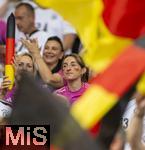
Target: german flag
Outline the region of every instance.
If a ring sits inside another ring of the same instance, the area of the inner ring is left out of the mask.
[[[145,35],[145,2],[144,0],[140,1],[136,0],[103,0],[104,5],[103,18],[104,21],[107,26],[112,33],[119,36],[124,37],[129,37],[133,39],[140,37]]]
[[[90,87],[80,99],[73,105],[71,110],[74,117],[81,123],[84,128],[90,129],[115,105],[122,96],[124,96],[139,79],[145,70],[145,63],[143,63],[145,58],[145,51],[144,49],[134,45],[127,48],[126,49],[102,74],[93,79],[92,84]]]
[[[11,89],[14,83],[14,72],[12,64],[12,59],[14,55],[15,45],[15,18],[13,14],[12,14],[8,17],[7,24],[7,29],[6,44],[6,55],[5,64],[6,62],[5,67],[5,75],[9,77],[9,81],[10,80],[12,84],[9,88],[10,89]]]
[[[92,84],[83,96],[72,106],[71,111],[72,115],[77,119],[84,128],[90,129],[121,99],[140,78],[143,74],[145,70],[145,52],[143,48],[134,44],[134,40],[145,35],[145,18],[144,14],[145,10],[145,1],[131,0],[68,0],[46,0],[44,3],[39,0],[33,0],[41,6],[46,8],[50,7],[55,9],[76,27],[79,35],[84,46],[85,51],[83,57],[87,65],[91,68],[97,72],[101,72],[100,76],[96,76],[93,80]],[[138,84],[138,89],[145,91],[145,82],[145,78],[142,78],[139,85]]]
[[[49,8],[49,7],[53,8],[57,11],[67,20],[75,27],[79,35],[84,46],[85,52],[83,56],[84,59],[87,65],[94,70],[98,72],[100,72],[104,70],[109,64],[111,64],[112,60],[124,50],[124,48],[132,43],[132,40],[129,38],[122,37],[112,34],[104,22],[103,15],[103,11],[106,7],[103,2],[105,1],[101,0],[60,0],[46,0],[45,2],[41,2],[41,0],[33,0],[37,3],[42,7]],[[113,14],[117,15],[117,12]]]

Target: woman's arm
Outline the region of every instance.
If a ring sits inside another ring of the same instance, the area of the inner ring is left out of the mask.
[[[28,41],[23,39],[21,40],[23,44],[29,51],[32,55],[36,63],[37,67],[37,68],[42,79],[46,84],[49,84],[55,87],[59,87],[63,86],[63,80],[60,74],[56,73],[53,74],[44,61],[40,54],[39,48],[38,45],[37,40],[35,39]]]

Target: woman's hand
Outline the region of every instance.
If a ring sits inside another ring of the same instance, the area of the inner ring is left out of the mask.
[[[7,90],[11,84],[11,82],[8,77],[9,76],[5,76],[4,75],[3,80],[1,84],[1,90],[7,89],[5,90]]]
[[[25,46],[32,55],[35,54],[40,54],[40,52],[38,43],[37,39],[32,39],[28,40],[24,39],[21,39],[22,44]]]
[[[11,82],[6,75],[5,77],[4,75],[3,80],[1,84],[0,91],[0,98],[3,99],[6,94],[9,87],[10,85],[11,87]]]

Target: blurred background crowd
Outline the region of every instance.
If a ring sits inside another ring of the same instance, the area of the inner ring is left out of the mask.
[[[92,79],[97,73],[91,70],[84,62],[81,56],[83,52],[83,45],[75,28],[59,14],[54,10],[50,8],[41,8],[34,2],[30,0],[0,0],[0,100],[0,123],[4,124],[11,115],[14,108],[13,103],[16,91],[19,86],[19,81],[21,78],[21,73],[24,72],[31,76],[34,80],[43,90],[56,96],[60,99],[60,103],[62,103],[69,109],[85,92],[89,88]],[[128,100],[129,102],[122,116],[119,118],[120,111],[114,112],[113,116],[118,117],[119,121],[117,128],[113,134],[111,140],[110,139],[109,135],[114,125],[116,120],[110,121],[111,117],[106,118],[102,121],[103,131],[98,135],[99,131],[96,131],[92,139],[96,143],[98,144],[98,149],[103,150],[103,149],[118,150],[144,150],[145,148],[144,114],[145,110],[145,97],[135,90],[134,90]],[[15,46],[15,55],[12,60],[14,71],[15,80],[13,88],[9,91],[9,87],[12,83],[5,74],[5,62],[6,44],[7,20],[11,13],[14,14],[16,23]],[[108,143],[106,149],[104,145]]]

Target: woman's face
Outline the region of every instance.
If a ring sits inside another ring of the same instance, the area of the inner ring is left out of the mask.
[[[85,72],[84,68],[81,68],[81,67],[73,56],[70,56],[66,58],[63,62],[62,68],[64,77],[65,79],[71,81],[72,79],[72,81],[77,79],[80,78],[80,80],[82,76]]]
[[[43,54],[43,58],[47,65],[48,64],[54,64],[58,63],[59,59],[62,59],[63,55],[62,48],[61,50],[61,45],[56,41],[54,40],[50,40],[52,41],[48,41],[45,46],[45,48]]]
[[[28,56],[27,56],[23,55],[25,56],[20,56],[18,63],[18,69],[17,67],[18,71],[18,72],[25,71],[29,73],[34,74],[34,66],[33,68],[34,65],[32,59]]]

